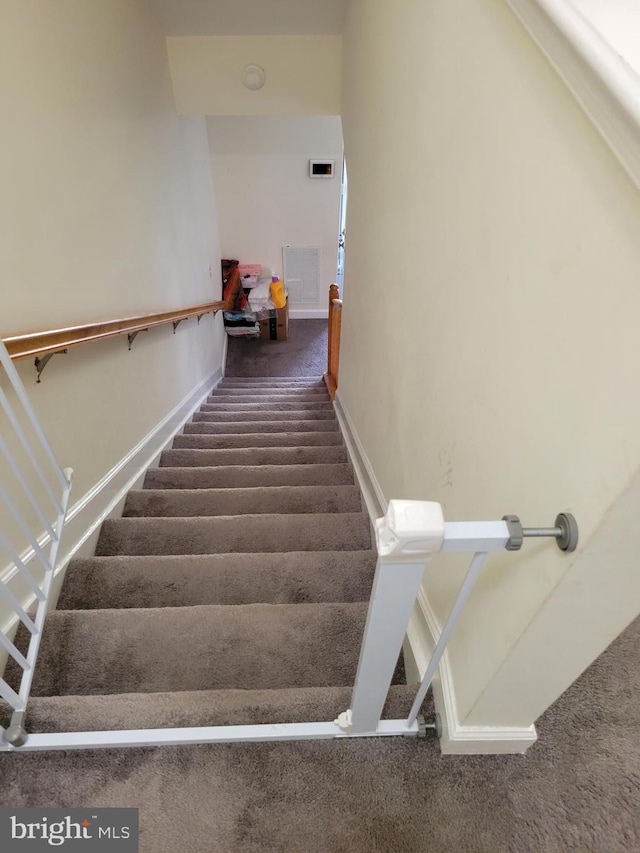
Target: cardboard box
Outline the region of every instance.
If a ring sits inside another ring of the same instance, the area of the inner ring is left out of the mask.
[[[288,300],[283,309],[270,309],[268,318],[260,319],[260,339],[267,340],[276,340],[283,341],[288,339]]]

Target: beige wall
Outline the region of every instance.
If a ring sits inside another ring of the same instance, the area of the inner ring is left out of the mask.
[[[249,263],[258,262],[283,276],[282,247],[286,245],[312,245],[321,247],[320,289],[317,303],[298,306],[290,295],[290,309],[326,310],[328,287],[336,275],[341,180],[342,144],[341,122],[338,117],[248,117],[210,117],[207,121],[212,168],[220,212],[220,241],[223,254]],[[336,173],[334,179],[310,179],[308,160],[312,159],[335,159]]]
[[[573,556],[563,556],[552,543],[526,544],[522,552],[492,559],[450,647],[460,722],[479,725],[528,726],[639,611],[640,589],[633,550],[640,546],[637,529],[624,526],[624,548],[603,533],[605,520],[623,513],[621,498],[640,462],[640,346],[636,325],[640,310],[640,196],[607,147],[505,4],[488,0],[398,0],[350,0],[344,46],[343,120],[350,189],[340,396],[350,415],[386,497],[440,500],[449,520],[495,518],[517,512],[528,525],[549,525],[559,510],[572,510],[581,525],[581,548]],[[439,620],[443,622],[463,573],[461,562],[439,560],[430,568],[424,588]],[[581,560],[590,565],[581,582]]]
[[[175,112],[165,41],[143,2],[123,0],[96,3],[74,0],[6,0],[0,11],[0,99],[3,105],[0,212],[1,305],[0,333],[4,335],[180,307],[220,297],[219,251],[216,218],[204,119],[179,119]],[[53,359],[37,386],[33,365],[23,362],[19,368],[61,463],[76,469],[72,502],[79,500],[201,382],[220,368],[222,355],[221,319],[206,316],[198,327],[194,319],[182,324],[174,337],[170,325],[141,334],[128,353],[126,337],[75,349]]]
[[[325,35],[321,36],[173,37],[167,40],[177,107],[182,115],[340,115],[341,58],[342,36]],[[241,71],[249,63],[263,66],[266,76],[265,86],[258,91],[249,91],[241,84]]]

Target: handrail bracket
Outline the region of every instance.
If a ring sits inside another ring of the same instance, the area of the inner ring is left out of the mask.
[[[46,354],[41,357],[35,357],[34,362],[37,374],[37,384],[40,384],[41,380],[41,375],[49,362],[55,355],[65,354],[69,351],[65,349],[55,352]]]
[[[133,343],[138,334],[142,331],[148,331],[148,329],[140,329],[127,334],[128,346],[128,350],[131,351]]]

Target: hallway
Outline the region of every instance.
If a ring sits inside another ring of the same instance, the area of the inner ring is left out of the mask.
[[[321,376],[327,371],[327,321],[320,319],[294,319],[289,321],[289,336],[287,341],[260,340],[228,337],[226,377],[313,376]]]

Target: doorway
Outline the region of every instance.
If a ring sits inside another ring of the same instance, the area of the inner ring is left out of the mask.
[[[339,230],[336,280],[341,298],[343,294],[346,227],[348,192],[348,188],[346,158],[343,155],[342,177],[340,203]]]

